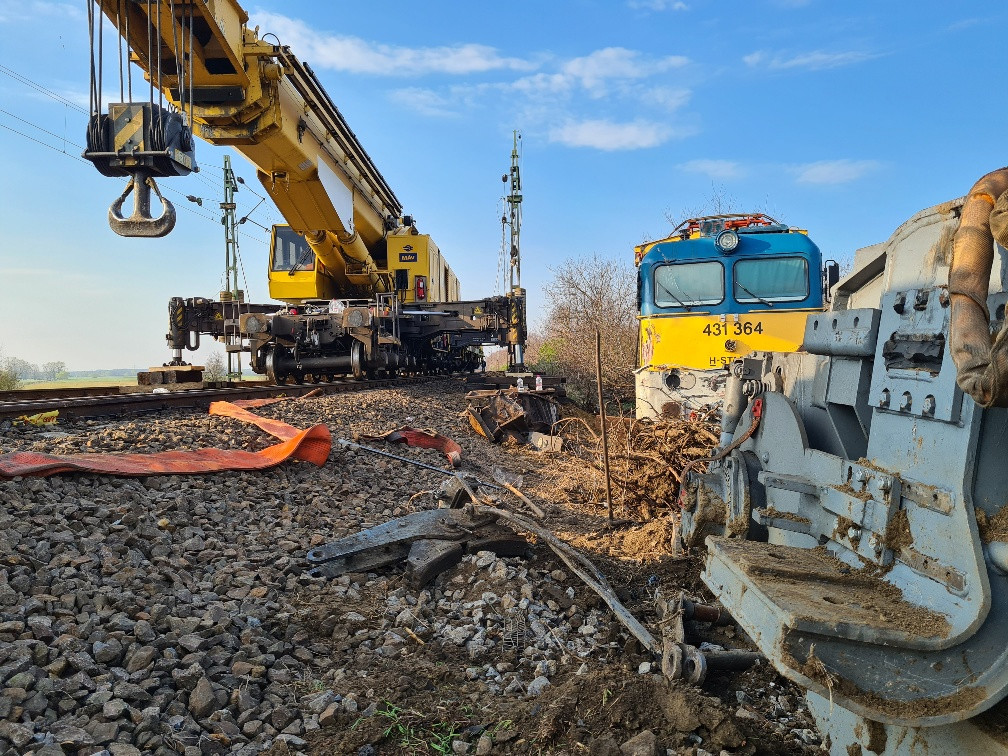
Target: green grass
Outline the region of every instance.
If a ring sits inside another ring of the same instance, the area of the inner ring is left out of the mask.
[[[382,717],[386,722],[382,737],[394,739],[402,749],[413,756],[424,754],[452,754],[452,743],[461,737],[466,724],[433,719],[415,710],[404,709],[387,701],[376,711],[375,716]],[[485,730],[491,737],[497,732],[512,725],[511,720],[505,720]],[[361,720],[357,720],[353,726],[357,726]]]
[[[76,378],[70,378],[54,381],[21,381],[20,389],[78,388],[127,385],[136,385],[136,375],[128,376],[115,376]]]

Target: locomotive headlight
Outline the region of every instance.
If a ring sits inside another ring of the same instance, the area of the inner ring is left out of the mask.
[[[725,229],[719,233],[715,239],[715,244],[722,253],[727,254],[731,253],[737,248],[739,241],[739,236],[733,229]]]

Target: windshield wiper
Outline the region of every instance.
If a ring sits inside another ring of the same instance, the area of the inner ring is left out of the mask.
[[[736,279],[735,284],[745,292],[761,303],[767,306],[772,308],[774,306],[773,303],[757,295],[751,291],[742,284]]]
[[[691,311],[689,306],[685,304],[677,297],[669,291],[669,289],[662,284],[657,284],[660,289],[666,294],[670,297],[681,307],[688,312]]]
[[[306,247],[302,254],[296,259],[294,264],[287,274],[292,277],[301,265],[307,262],[308,258],[308,255],[313,253],[312,247]]]

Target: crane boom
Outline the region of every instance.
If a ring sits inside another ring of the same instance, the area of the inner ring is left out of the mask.
[[[103,12],[127,41],[132,59],[144,72],[155,91],[188,119],[195,135],[214,145],[230,145],[256,166],[258,178],[292,229],[304,236],[334,282],[338,294],[392,291],[392,280],[383,260],[376,260],[371,251],[400,225],[401,203],[309,66],[301,62],[287,47],[260,39],[257,29],[247,28],[248,14],[234,0],[190,0],[186,2],[124,2],[120,0],[97,0]]]

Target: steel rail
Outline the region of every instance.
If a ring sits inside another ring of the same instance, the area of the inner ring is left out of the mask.
[[[279,396],[302,396],[316,390],[322,395],[357,392],[381,388],[413,385],[430,379],[426,377],[391,377],[359,381],[350,379],[316,384],[312,383],[280,386],[269,384],[236,386],[221,388],[188,389],[161,393],[143,392],[120,394],[107,393],[99,395],[63,395],[21,400],[9,400],[10,391],[0,398],[0,420],[9,419],[57,410],[60,418],[82,418],[139,414],[172,409],[193,409],[206,410],[211,402],[224,400],[268,398]]]

